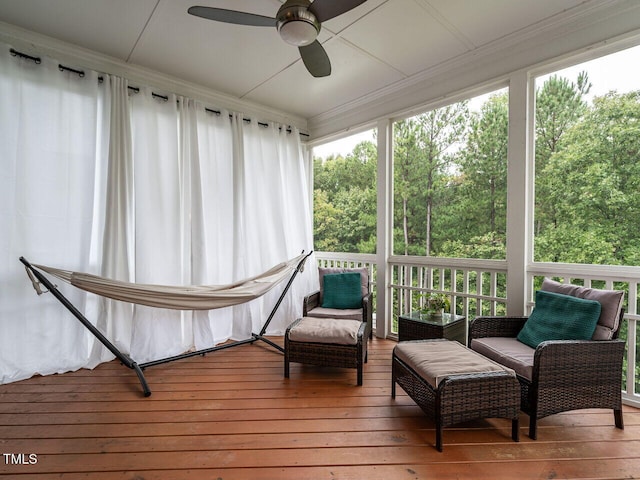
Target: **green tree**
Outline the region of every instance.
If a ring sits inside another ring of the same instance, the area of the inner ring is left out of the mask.
[[[376,216],[376,184],[377,146],[369,141],[358,143],[351,153],[345,156],[331,156],[325,160],[314,158],[314,223],[315,249],[323,251],[354,252],[369,253],[375,252]]]
[[[469,258],[505,258],[507,173],[508,115],[508,93],[502,93],[490,97],[482,106],[480,112],[473,114],[469,121],[469,133],[465,148],[460,149],[457,156],[460,171],[455,182],[450,182],[455,191],[450,201],[450,212],[444,217],[448,223],[446,231],[450,232],[440,254],[444,256],[461,256]]]
[[[411,234],[410,222],[412,218],[416,218],[418,212],[413,211],[414,203],[410,201],[420,195],[419,180],[423,174],[420,160],[421,154],[419,141],[420,133],[420,126],[418,122],[412,119],[397,122],[394,126],[394,176],[395,220],[400,219],[402,240],[394,242],[396,251],[403,251],[404,255],[409,255],[410,245],[415,245],[416,239]]]
[[[545,225],[536,240],[536,260],[575,263],[638,265],[640,260],[640,240],[637,234],[640,224],[640,170],[638,159],[640,152],[640,91],[620,95],[613,93],[594,99],[593,106],[565,135],[563,148],[551,156],[543,174],[546,184],[549,202],[553,203],[557,216],[557,221],[550,225]]]
[[[543,226],[555,225],[558,219],[554,204],[547,201],[549,196],[548,185],[543,174],[550,157],[562,149],[562,141],[565,134],[581,119],[588,109],[587,103],[584,98],[591,88],[587,73],[583,71],[579,73],[575,83],[571,82],[565,78],[554,75],[549,78],[536,93],[536,141],[535,146],[536,200],[535,217],[537,234],[542,231]]]
[[[434,233],[433,224],[443,192],[442,186],[445,185],[453,159],[452,152],[464,139],[469,114],[467,102],[464,101],[434,110],[395,124],[394,131],[394,175],[396,219],[401,219],[402,240],[398,246],[404,250],[404,254],[414,254],[431,255],[434,250]]]
[[[332,205],[328,198],[329,196],[326,190],[314,189],[314,237],[315,249],[321,251],[340,251],[338,248],[338,235],[337,237],[339,212],[337,208]]]

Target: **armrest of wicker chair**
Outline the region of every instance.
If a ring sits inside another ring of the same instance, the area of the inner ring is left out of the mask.
[[[536,348],[531,383],[521,378],[521,384],[523,388],[522,409],[531,416],[530,429],[530,437],[536,439],[536,419],[565,411],[590,408],[598,408],[613,409],[616,428],[624,429],[621,401],[623,359],[625,346],[625,340],[611,340],[556,340],[543,342]]]
[[[479,316],[469,324],[469,344],[473,338],[494,337],[516,337],[524,325],[528,317],[520,316],[513,316],[509,317],[501,316]]]
[[[318,290],[304,297],[303,302],[303,317],[307,316],[307,313],[314,308],[318,307],[320,304],[320,291]]]
[[[622,372],[625,344],[625,340],[616,340],[559,340],[545,341],[538,345],[535,352],[532,379],[540,387],[555,385],[563,385],[563,392],[574,391],[572,405],[579,401],[575,396],[583,396],[585,388],[598,388],[598,394],[594,391],[587,395],[588,408],[597,408],[593,403],[598,403],[602,393],[602,385],[607,385],[611,387],[606,389],[621,395],[622,385]],[[601,408],[611,408],[607,400],[607,406]]]
[[[366,322],[366,326],[365,339],[372,338],[372,313],[373,309],[372,300],[372,293],[368,293],[368,294],[364,296],[362,300],[363,310],[363,322]]]

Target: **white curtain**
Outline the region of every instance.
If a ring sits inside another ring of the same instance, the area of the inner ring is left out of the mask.
[[[239,161],[241,165],[235,187],[238,217],[237,251],[235,257],[238,261],[236,268],[239,272],[244,269],[246,274],[254,274],[281,259],[294,256],[312,245],[311,230],[303,225],[311,225],[306,187],[300,183],[306,176],[298,130],[287,132],[286,127],[271,123],[266,125],[254,119],[243,125],[243,156]],[[258,301],[236,308],[240,311],[234,324],[234,337],[240,338],[249,331],[259,331],[271,306],[276,302],[285,285],[281,285]],[[271,323],[267,333],[283,334],[287,325],[301,313],[300,297],[311,291],[312,275],[309,268],[292,286],[292,292],[286,297]],[[257,271],[248,271],[249,266]]]
[[[103,75],[105,97],[104,108],[108,113],[109,122],[108,151],[104,177],[104,191],[99,191],[97,204],[99,212],[104,212],[104,223],[101,248],[102,253],[100,274],[105,277],[128,281],[133,281],[132,271],[133,267],[134,245],[132,232],[134,223],[132,136],[130,114],[130,106],[127,80],[116,76]],[[132,328],[133,305],[104,298],[100,298],[97,326],[120,350],[129,351]],[[90,366],[109,360],[114,356],[99,342],[94,342]]]
[[[35,262],[135,282],[175,285],[225,284],[253,276],[312,247],[306,168],[297,129],[288,133],[285,126],[261,123],[235,112],[207,110],[200,102],[170,94],[163,98],[143,85],[133,94],[125,79],[105,74],[101,85],[95,72],[86,72],[85,77],[58,71],[57,63],[44,58],[42,65],[0,54],[0,211],[2,234],[0,238],[0,375],[3,383],[42,374],[93,366],[113,358],[51,295],[36,297],[17,258],[22,255]],[[231,338],[242,339],[259,332],[287,282],[260,299],[241,306],[211,311],[187,312],[128,305],[61,287],[64,293],[119,348],[140,363],[214,345]],[[301,312],[301,299],[317,281],[314,264],[298,277],[270,325],[268,334],[280,334]]]
[[[149,88],[142,87],[139,93],[131,97],[133,139],[135,214],[135,282],[158,284],[184,284],[183,223],[181,189],[181,167],[179,159],[178,124],[177,100],[173,94],[166,99],[154,96]],[[131,346],[131,353],[138,363],[183,352],[190,347],[184,331],[183,312],[135,305]]]
[[[45,57],[39,65],[31,60],[10,56],[8,45],[0,44],[0,377],[3,383],[28,377],[36,373],[47,374],[76,369],[86,365],[93,341],[86,330],[50,295],[36,296],[18,259],[22,255],[28,260],[40,260],[78,270],[100,273],[92,255],[100,250],[91,246],[96,240],[95,225],[102,221],[94,210],[95,195],[106,143],[102,91],[95,72],[85,71],[84,77],[68,71],[59,72],[58,63]],[[69,291],[68,296],[80,310],[96,311],[83,293]]]
[[[192,264],[191,269],[191,284],[228,284],[239,278],[234,273],[233,259],[235,242],[234,229],[228,228],[234,224],[233,198],[234,180],[233,162],[234,154],[234,138],[229,112],[223,110],[218,113],[205,110],[203,105],[185,102],[181,107],[195,113],[197,126],[197,146],[198,156],[190,155],[191,178],[190,199]],[[194,312],[194,345],[197,350],[225,341],[231,337],[233,318],[233,308],[225,308],[220,310]]]

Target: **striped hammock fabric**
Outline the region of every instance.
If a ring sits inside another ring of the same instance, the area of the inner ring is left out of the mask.
[[[241,304],[255,299],[267,293],[285,278],[300,264],[301,272],[304,260],[309,255],[304,253],[299,256],[277,265],[259,275],[240,281],[226,285],[182,286],[173,286],[133,283],[109,279],[95,275],[65,270],[34,264],[33,266],[82,290],[119,301],[154,307],[181,310],[211,310]],[[39,283],[28,269],[26,270],[38,293],[42,293]]]

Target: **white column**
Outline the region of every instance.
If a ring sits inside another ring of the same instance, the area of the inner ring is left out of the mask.
[[[376,337],[385,338],[390,330],[390,324],[392,317],[392,306],[390,285],[390,270],[387,263],[392,247],[393,223],[393,158],[392,125],[389,119],[378,120],[377,129],[377,236],[376,260],[377,266],[376,289]]]
[[[511,75],[509,95],[508,159],[507,178],[507,237],[506,241],[507,253],[507,315],[526,315],[526,303],[528,299],[527,276],[527,265],[532,261],[533,209],[533,166],[534,94],[529,76],[525,70]]]

